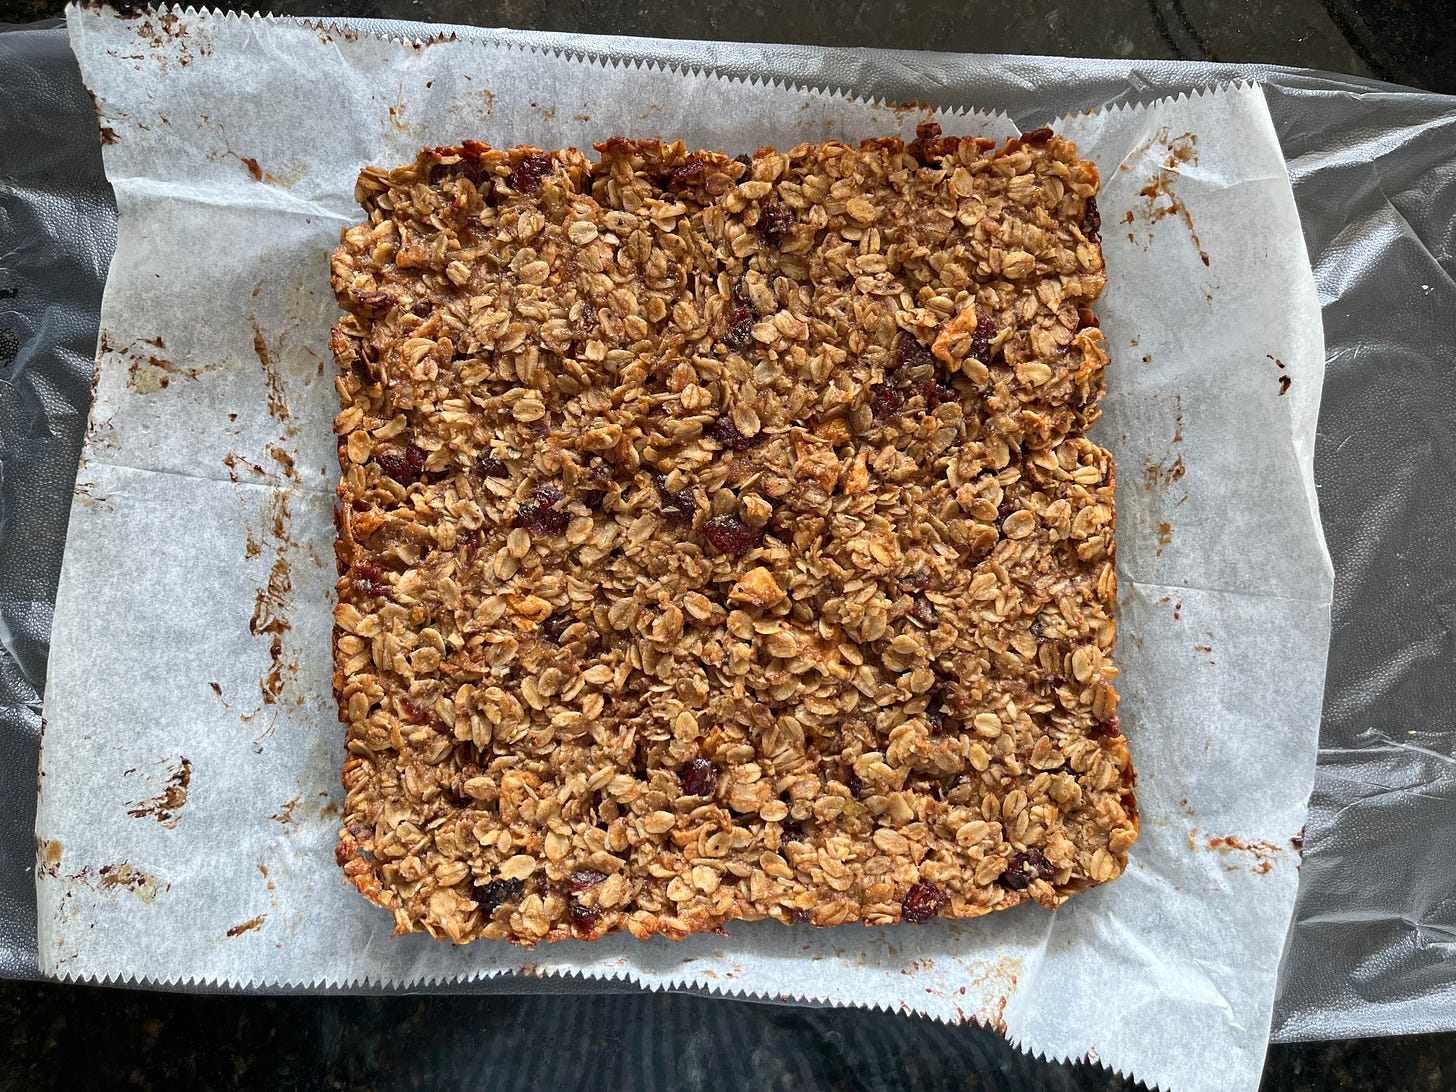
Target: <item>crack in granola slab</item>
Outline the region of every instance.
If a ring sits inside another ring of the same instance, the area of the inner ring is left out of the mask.
[[[593,161],[575,150],[433,148],[397,170],[365,169],[355,191],[368,220],[345,231],[331,273],[345,316],[331,336],[341,402],[335,684],[348,744],[339,864],[362,894],[393,912],[397,928],[454,940],[595,938],[614,929],[679,938],[738,919],[881,924],[970,917],[1034,900],[1047,908],[1121,873],[1138,827],[1130,759],[1116,718],[1112,458],[1089,439],[1107,358],[1091,307],[1104,285],[1094,167],[1046,129],[996,147],[923,125],[915,142],[820,143],[733,159],[672,144],[610,140]]]

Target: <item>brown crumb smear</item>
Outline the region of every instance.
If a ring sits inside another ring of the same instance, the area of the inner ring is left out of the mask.
[[[1127,747],[1116,723],[1112,459],[1083,433],[1096,417],[1106,359],[1090,307],[1104,285],[1092,165],[1047,131],[994,148],[925,126],[919,140],[807,145],[742,161],[667,144],[608,141],[595,163],[574,150],[435,148],[398,170],[365,169],[355,192],[369,220],[344,232],[331,272],[346,317],[332,335],[341,400],[335,682],[348,740],[346,817],[338,857],[349,879],[407,930],[453,940],[594,938],[614,929],[679,938],[737,919],[877,924],[979,915],[1033,898],[1046,908],[1121,873],[1138,828]]]

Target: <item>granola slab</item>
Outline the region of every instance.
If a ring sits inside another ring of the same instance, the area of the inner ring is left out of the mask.
[[[344,232],[331,275],[346,316],[332,334],[341,400],[335,686],[347,732],[346,815],[337,857],[350,881],[409,930],[452,940],[596,938],[613,929],[678,938],[741,918],[834,925],[972,917],[1033,899],[1047,908],[1120,874],[1138,828],[1129,755],[1116,718],[1112,458],[1084,434],[1097,416],[1106,357],[1091,306],[1104,285],[1093,166],[1046,129],[995,146],[922,125],[916,142],[820,143],[736,158],[614,138],[592,159],[574,150],[434,148],[399,170],[365,169],[355,191],[368,220]]]

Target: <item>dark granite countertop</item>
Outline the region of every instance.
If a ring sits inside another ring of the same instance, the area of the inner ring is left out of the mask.
[[[673,995],[332,998],[205,997],[0,981],[0,1090],[111,1087],[322,1088],[461,1087],[465,1088],[872,1089],[1028,1088],[1077,1090],[1141,1088],[1091,1064],[1051,1065],[1020,1054],[990,1031],[883,1013],[802,1008]],[[576,32],[1083,56],[1127,56],[1283,63],[1373,76],[1437,91],[1456,92],[1456,17],[1446,5],[1400,0],[1112,0],[1104,5],[1048,0],[845,0],[833,5],[795,6],[736,0],[706,6],[687,0],[331,0],[306,6],[285,2],[257,7],[325,15],[393,17]],[[1456,1089],[1456,1034],[1272,1046],[1263,1083],[1266,1089]],[[60,0],[0,0],[0,24],[59,16]]]

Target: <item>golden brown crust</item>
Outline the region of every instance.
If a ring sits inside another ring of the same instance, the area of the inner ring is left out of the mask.
[[[892,139],[760,151],[749,163],[656,142],[609,140],[594,163],[574,150],[434,148],[396,171],[364,170],[356,190],[368,222],[346,231],[333,260],[333,286],[348,314],[332,337],[341,398],[335,684],[349,739],[339,863],[362,894],[392,911],[398,927],[453,940],[593,938],[616,928],[677,938],[739,918],[881,923],[974,916],[1034,898],[1046,907],[1121,872],[1138,829],[1130,763],[1114,710],[1113,463],[1084,433],[1096,417],[1106,359],[1090,308],[1105,282],[1095,214],[1096,169],[1048,131],[993,146],[924,127],[911,145]]]

